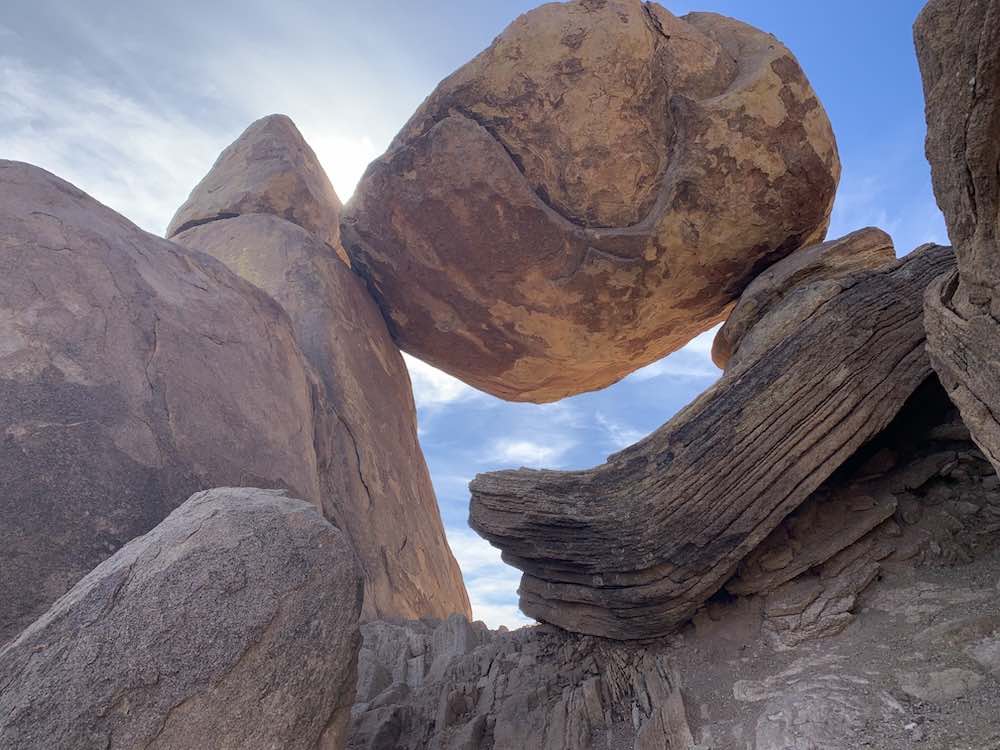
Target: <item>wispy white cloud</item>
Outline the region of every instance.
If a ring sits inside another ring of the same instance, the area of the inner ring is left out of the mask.
[[[463,574],[469,594],[474,618],[484,621],[493,629],[502,625],[512,628],[533,624],[533,620],[521,613],[516,604],[516,593],[520,578],[520,572],[502,562],[499,551],[469,529],[448,529],[449,541]]]
[[[414,397],[418,409],[434,409],[457,403],[485,397],[485,395],[461,381],[422,361],[404,353],[403,357],[408,369],[413,387]]]
[[[644,437],[644,433],[619,421],[608,417],[603,412],[597,411],[594,416],[596,421],[607,433],[609,441],[616,450],[624,448],[636,442]]]
[[[217,136],[203,130],[172,110],[157,111],[88,77],[29,68],[14,58],[0,57],[0,157],[34,163],[68,180],[149,231],[160,233],[173,213],[214,160],[223,144]]]
[[[545,467],[558,468],[562,459],[575,445],[575,441],[566,436],[550,436],[543,441],[519,437],[505,437],[494,439],[487,447],[484,454],[480,458],[480,463],[488,464],[492,467],[501,468],[506,466]]]

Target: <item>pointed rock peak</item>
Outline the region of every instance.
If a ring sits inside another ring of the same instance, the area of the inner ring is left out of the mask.
[[[187,200],[178,210],[169,224],[166,235],[170,238],[193,226],[245,214],[273,214],[294,223],[315,234],[350,265],[340,244],[339,227],[342,204],[314,152],[288,116],[275,114],[257,120],[223,151],[209,172],[193,190]]]

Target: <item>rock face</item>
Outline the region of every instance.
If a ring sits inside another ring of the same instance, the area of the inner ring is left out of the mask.
[[[0,568],[0,644],[15,635],[91,569],[131,539],[149,530],[194,492],[211,486],[248,485],[282,488],[318,504],[320,496],[311,424],[317,385],[298,348],[290,322],[276,302],[210,257],[147,234],[59,178],[29,165],[0,160],[0,425]]]
[[[194,188],[188,199],[178,210],[169,224],[166,235],[168,239],[191,227],[218,219],[248,214],[273,214],[299,225],[313,233],[337,252],[345,262],[349,263],[339,241],[339,226],[342,204],[317,158],[292,121],[284,115],[271,115],[252,123],[236,141],[224,150],[205,178]]]
[[[362,587],[354,556],[343,534],[327,523],[313,506],[275,491],[223,488],[195,494],[150,533],[129,543],[90,573],[0,653],[0,749],[45,750],[56,748],[127,750],[210,747],[225,750],[271,747],[333,750],[343,746],[355,684]]]
[[[414,402],[406,367],[362,281],[334,255],[330,248],[309,232],[276,216],[254,214],[202,224],[177,235],[174,241],[210,254],[271,295],[289,313],[299,345],[322,379],[324,397],[316,415],[316,446],[323,513],[348,534],[365,570],[366,586],[364,617],[444,618],[453,612],[472,616],[461,574],[448,546],[428,471],[417,439]]]
[[[490,632],[484,625],[456,616],[445,622],[375,622],[363,626],[364,645],[359,656],[359,687],[348,748],[352,750],[524,750],[580,750],[607,746],[593,742],[593,738],[635,727],[637,750],[688,749],[693,743],[676,669],[655,649],[627,648],[592,638],[573,638],[553,628]]]
[[[504,553],[504,559],[524,571],[520,591],[522,609],[531,616],[575,632],[622,639],[654,637],[672,631],[723,585],[741,560],[749,554],[847,458],[886,426],[931,371],[925,354],[921,297],[929,281],[954,265],[950,248],[928,246],[884,269],[840,278],[841,289],[761,358],[724,377],[658,431],[592,470],[571,472],[519,470],[479,475],[472,483],[471,525]]]
[[[456,617],[446,622],[374,622],[362,627],[364,645],[359,656],[359,687],[348,745],[349,750],[758,750],[878,748],[882,750],[912,750],[916,748],[992,748],[1000,738],[995,716],[1000,684],[977,659],[990,660],[989,631],[1000,623],[993,581],[1000,572],[1000,558],[994,553],[962,567],[897,567],[871,585],[871,603],[860,607],[853,628],[814,636],[791,650],[762,637],[762,612],[755,598],[713,603],[678,634],[639,645],[570,634],[547,626],[495,632]]]
[[[924,85],[928,131],[926,147],[937,201],[943,211],[958,260],[957,272],[942,278],[928,289],[926,303],[928,350],[934,366],[970,428],[974,438],[1000,472],[1000,323],[1000,189],[1000,3],[996,0],[931,0],[916,20],[914,34]]]
[[[678,19],[657,4],[632,0],[580,1],[545,5],[517,19],[484,52],[442,82],[366,174],[345,211],[342,236],[355,268],[364,275],[402,348],[483,390],[506,399],[543,402],[602,387],[679,347],[723,317],[728,306],[762,268],[824,235],[840,171],[835,142],[827,117],[793,55],[771,36],[725,17],[697,12]]]
[[[837,294],[842,288],[841,277],[873,270],[889,265],[897,259],[890,236],[877,228],[865,228],[835,240],[819,244],[798,251],[769,267],[748,285],[713,341],[712,358],[716,365],[725,370],[756,359],[792,332],[821,305]]]

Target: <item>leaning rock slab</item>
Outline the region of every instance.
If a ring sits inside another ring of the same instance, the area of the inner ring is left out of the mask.
[[[166,236],[170,238],[193,226],[239,215],[264,213],[282,217],[314,233],[349,263],[339,241],[339,226],[342,204],[315,154],[291,120],[285,115],[272,115],[253,122],[219,157],[208,173],[192,191],[188,199],[177,211],[168,226]]]
[[[216,748],[223,750],[276,747],[306,750],[342,748],[353,701],[362,588],[354,557],[344,535],[324,520],[313,506],[274,491],[223,488],[196,494],[148,534],[129,543],[85,577],[38,620],[0,652],[0,748],[7,750],[111,750]]]
[[[288,489],[301,498],[320,502],[311,422],[316,383],[302,356],[287,316],[273,300],[208,256],[152,236],[53,175],[25,164],[0,160],[0,488],[0,643],[17,634],[90,570],[131,539],[148,531],[195,491],[215,486],[249,485]]]
[[[676,349],[723,318],[728,306],[763,267],[824,236],[839,174],[836,144],[826,115],[792,53],[770,35],[719,15],[694,13],[678,19],[656,3],[579,1],[544,5],[518,18],[481,54],[443,81],[366,173],[345,211],[342,236],[355,268],[366,277],[401,348],[479,388],[505,399],[542,402],[602,387]]]
[[[382,617],[446,617],[454,612],[472,616],[461,574],[447,544],[432,484],[417,438],[414,401],[406,367],[362,281],[334,255],[330,248],[304,229],[275,216],[257,214],[203,224],[176,235],[175,241],[212,255],[272,296],[289,314],[302,349],[323,380],[325,398],[317,413],[316,439],[324,514],[347,532],[364,568],[366,587],[364,620]]]
[[[768,268],[748,285],[713,341],[712,358],[718,367],[725,369],[762,357],[773,345],[791,333],[821,305],[837,294],[842,287],[839,278],[854,273],[864,273],[893,263],[896,259],[892,240],[884,231],[869,227],[851,233],[841,238],[799,250]]]
[[[914,24],[914,36],[924,84],[928,132],[926,146],[936,198],[942,210],[957,254],[957,271],[933,284],[926,294],[928,349],[934,367],[958,407],[974,438],[1000,472],[1000,245],[1000,0],[931,0]]]
[[[843,289],[761,359],[723,378],[656,432],[592,470],[571,472],[519,470],[479,475],[472,483],[471,525],[525,573],[520,587],[521,607],[529,615],[572,631],[623,639],[654,637],[674,629],[730,577],[739,562],[859,447],[885,427],[931,370],[924,351],[921,293],[932,278],[953,266],[951,249],[931,246],[921,249],[888,268],[843,279]]]

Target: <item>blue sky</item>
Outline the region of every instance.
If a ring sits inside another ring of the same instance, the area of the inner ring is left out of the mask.
[[[291,115],[319,155],[342,199],[347,200],[368,161],[378,155],[438,81],[484,48],[513,19],[536,3],[500,0],[356,3],[340,0],[207,2],[5,0],[0,22],[0,157],[32,162],[61,175],[152,232],[161,233],[171,215],[221,151],[255,118],[278,111]],[[699,9],[731,15],[777,35],[797,56],[827,109],[837,136],[844,168],[830,236],[873,223],[893,234],[899,255],[926,241],[947,242],[943,222],[933,199],[923,148],[924,126],[920,79],[912,47],[911,25],[922,4],[917,0],[818,3],[787,0],[708,0],[663,4],[676,15]],[[562,468],[587,467],[659,426],[719,375],[709,359],[710,332],[678,352],[607,389],[543,406],[506,403],[478,392],[414,360],[409,360],[418,406],[420,434],[452,545],[463,567],[476,615],[493,625],[525,623],[516,608],[517,572],[499,563],[499,555],[467,528],[468,481],[478,472],[520,465]]]

